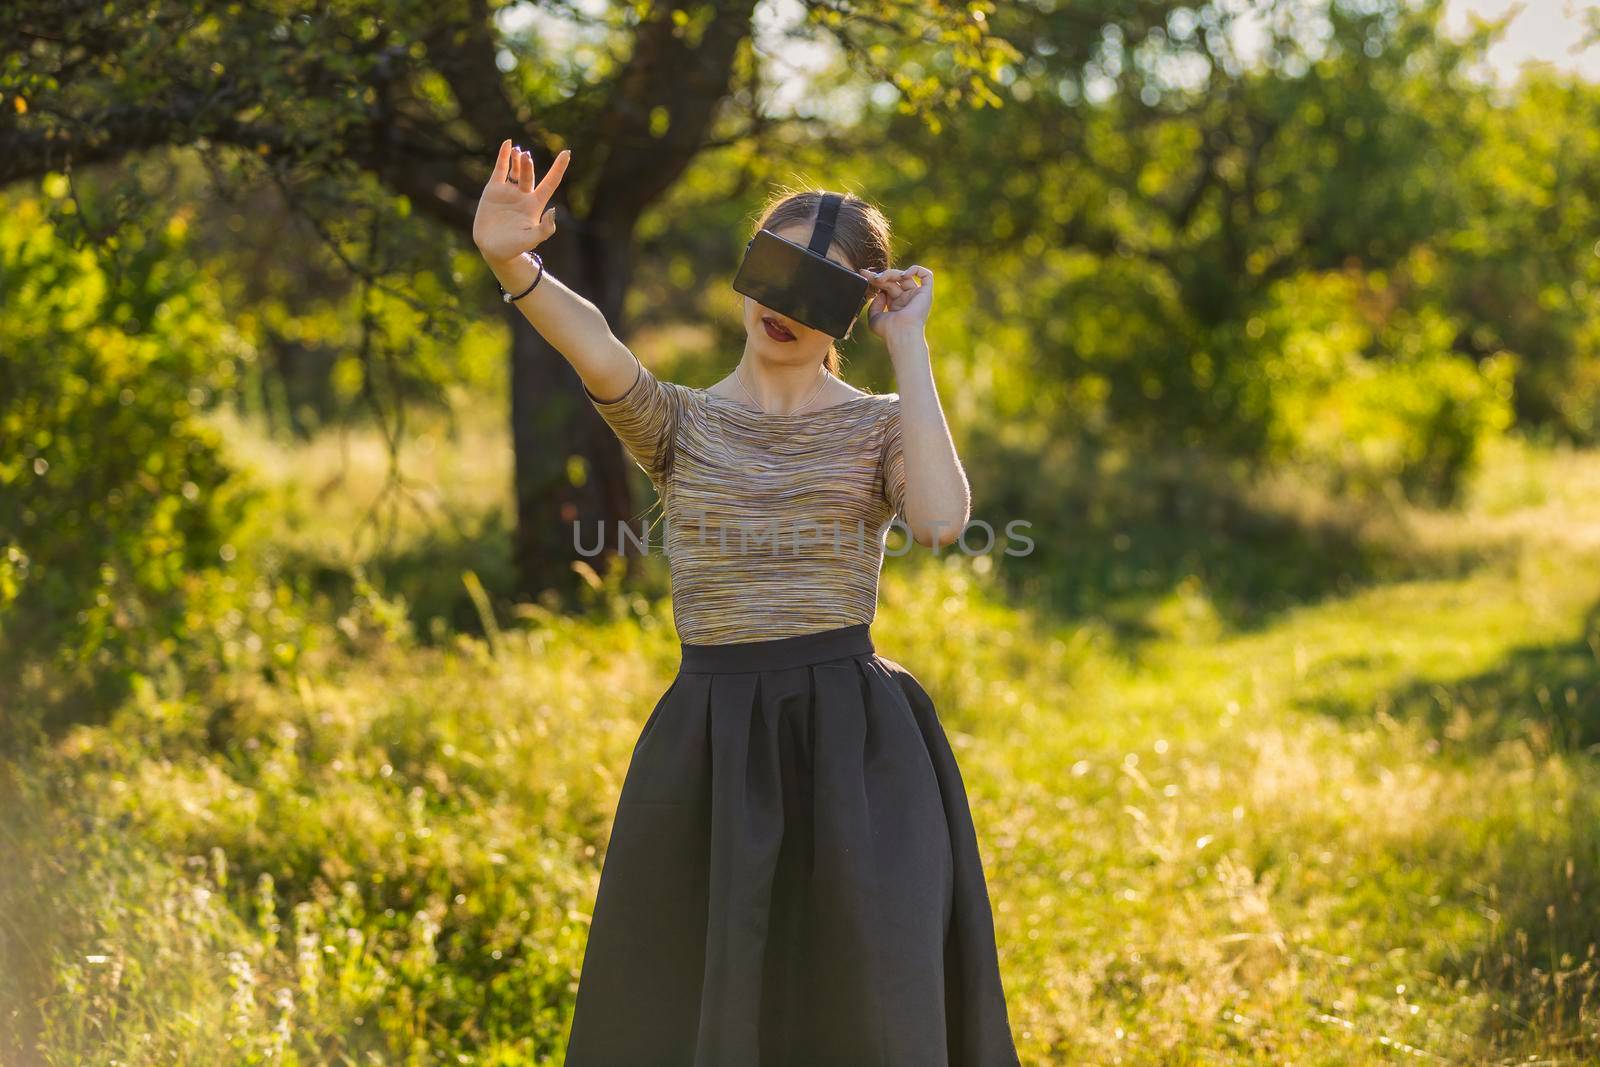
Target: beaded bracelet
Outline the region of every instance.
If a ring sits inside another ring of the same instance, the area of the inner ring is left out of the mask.
[[[510,303],[522,298],[535,289],[543,277],[544,269],[542,259],[537,252],[531,250],[524,255],[531,255],[537,266],[538,270],[533,282],[522,292],[513,297],[497,280],[497,287],[504,301]]]

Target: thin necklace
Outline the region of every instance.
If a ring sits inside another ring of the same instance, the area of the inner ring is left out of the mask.
[[[820,366],[822,372],[821,381],[807,401],[794,411],[785,413],[778,413],[768,412],[745,386],[739,371],[741,364],[735,367],[734,375],[736,382],[762,413],[767,414],[796,414],[802,412],[814,401],[826,384],[831,375],[824,365]]]

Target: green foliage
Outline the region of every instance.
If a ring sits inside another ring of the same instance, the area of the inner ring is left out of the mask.
[[[1307,275],[1277,283],[1262,314],[1250,317],[1235,337],[1244,358],[1228,364],[1253,370],[1240,389],[1267,426],[1267,457],[1300,463],[1326,474],[1336,492],[1376,493],[1395,488],[1415,499],[1446,505],[1461,491],[1486,441],[1510,427],[1516,357],[1504,351],[1479,361],[1451,350],[1461,325],[1428,304],[1416,309],[1388,306],[1408,285],[1350,271],[1317,276]]]
[[[467,282],[483,274],[482,257],[452,241],[440,241],[436,221],[414,214],[407,201],[368,178],[341,175],[300,181],[296,206],[246,214],[202,187],[193,192],[204,208],[195,225],[198,242],[216,250],[207,258],[218,280],[219,299],[239,310],[238,324],[252,339],[252,349],[238,367],[234,401],[243,412],[264,417],[274,430],[304,437],[322,427],[379,424],[398,436],[404,429],[404,412],[449,411],[448,392],[464,388],[485,396],[504,392],[503,322],[488,311],[493,288]],[[244,186],[269,184],[274,175],[271,162],[243,157],[227,180]],[[331,219],[312,216],[313,206],[343,199],[349,214]],[[182,156],[175,164],[187,173],[196,164]]]
[[[0,372],[0,547],[6,562],[0,585],[6,600],[0,638],[8,657],[57,649],[57,667],[89,666],[100,681],[114,680],[157,649],[169,650],[186,629],[184,591],[196,575],[235,557],[229,538],[242,518],[248,495],[220,460],[218,435],[198,417],[232,382],[230,371],[243,343],[207,294],[206,277],[184,252],[185,214],[140,234],[117,239],[105,266],[91,249],[74,250],[59,238],[34,197],[5,196],[0,224],[0,330],[6,349]],[[60,196],[61,182],[46,182],[46,195]]]
[[[1519,353],[1515,407],[1519,422],[1576,442],[1600,442],[1600,233],[1600,85],[1530,68],[1515,95],[1503,105],[1474,116],[1472,151],[1462,166],[1461,182],[1470,191],[1458,223],[1440,244],[1435,285],[1462,323],[1462,347],[1481,357],[1503,347]]]

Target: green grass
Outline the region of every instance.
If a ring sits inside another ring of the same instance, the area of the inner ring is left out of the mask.
[[[916,672],[941,706],[978,818],[1016,1036],[1025,1064],[1600,1063],[1595,951],[1600,943],[1600,457],[1501,444],[1459,512],[1356,511],[1285,478],[1237,489],[1233,517],[1176,528],[1129,506],[1017,559],[914,556],[888,562],[876,635],[880,652]],[[383,481],[382,455],[366,437],[287,451],[233,427],[237,452],[279,496],[265,552],[337,590],[337,612],[286,672],[224,670],[148,680],[107,724],[81,727],[0,769],[7,860],[0,881],[0,1061],[23,1064],[407,1063],[558,1064],[609,822],[634,738],[677,664],[668,603],[609,590],[592,619],[527,614],[471,633],[480,611],[460,572],[469,565],[494,590],[507,458],[493,429],[433,441],[411,466],[427,508],[401,515],[387,544],[351,544],[348,535]],[[1084,562],[1120,532],[1119,566],[1151,580],[1094,584]],[[1244,602],[1277,571],[1297,594],[1261,612]],[[354,562],[411,599],[399,605],[349,577]],[[1137,498],[1138,464],[1105,488]]]

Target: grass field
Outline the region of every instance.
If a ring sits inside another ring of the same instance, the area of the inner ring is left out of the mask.
[[[1600,768],[1600,455],[1549,450],[1501,443],[1457,511],[1362,510],[1287,480],[1237,490],[1225,520],[1178,525],[1136,504],[1040,534],[1032,558],[910,555],[887,563],[876,634],[879,651],[917,673],[939,704],[962,766],[979,826],[1017,1041],[1025,1064],[1600,1063]],[[336,592],[337,612],[283,668],[151,679],[110,721],[66,732],[53,747],[5,765],[0,1054],[8,1064],[416,1063],[558,1064],[612,810],[635,735],[676,667],[676,641],[658,573],[633,592],[603,582],[583,619],[490,604],[502,574],[507,453],[497,426],[470,425],[456,440],[432,429],[406,458],[418,487],[386,546],[350,539],[383,477],[383,451],[365,434],[288,449],[232,425],[236,452],[275,493],[260,550]],[[1147,471],[1136,464],[1091,491],[1136,503]],[[389,595],[349,577],[364,562]]]

